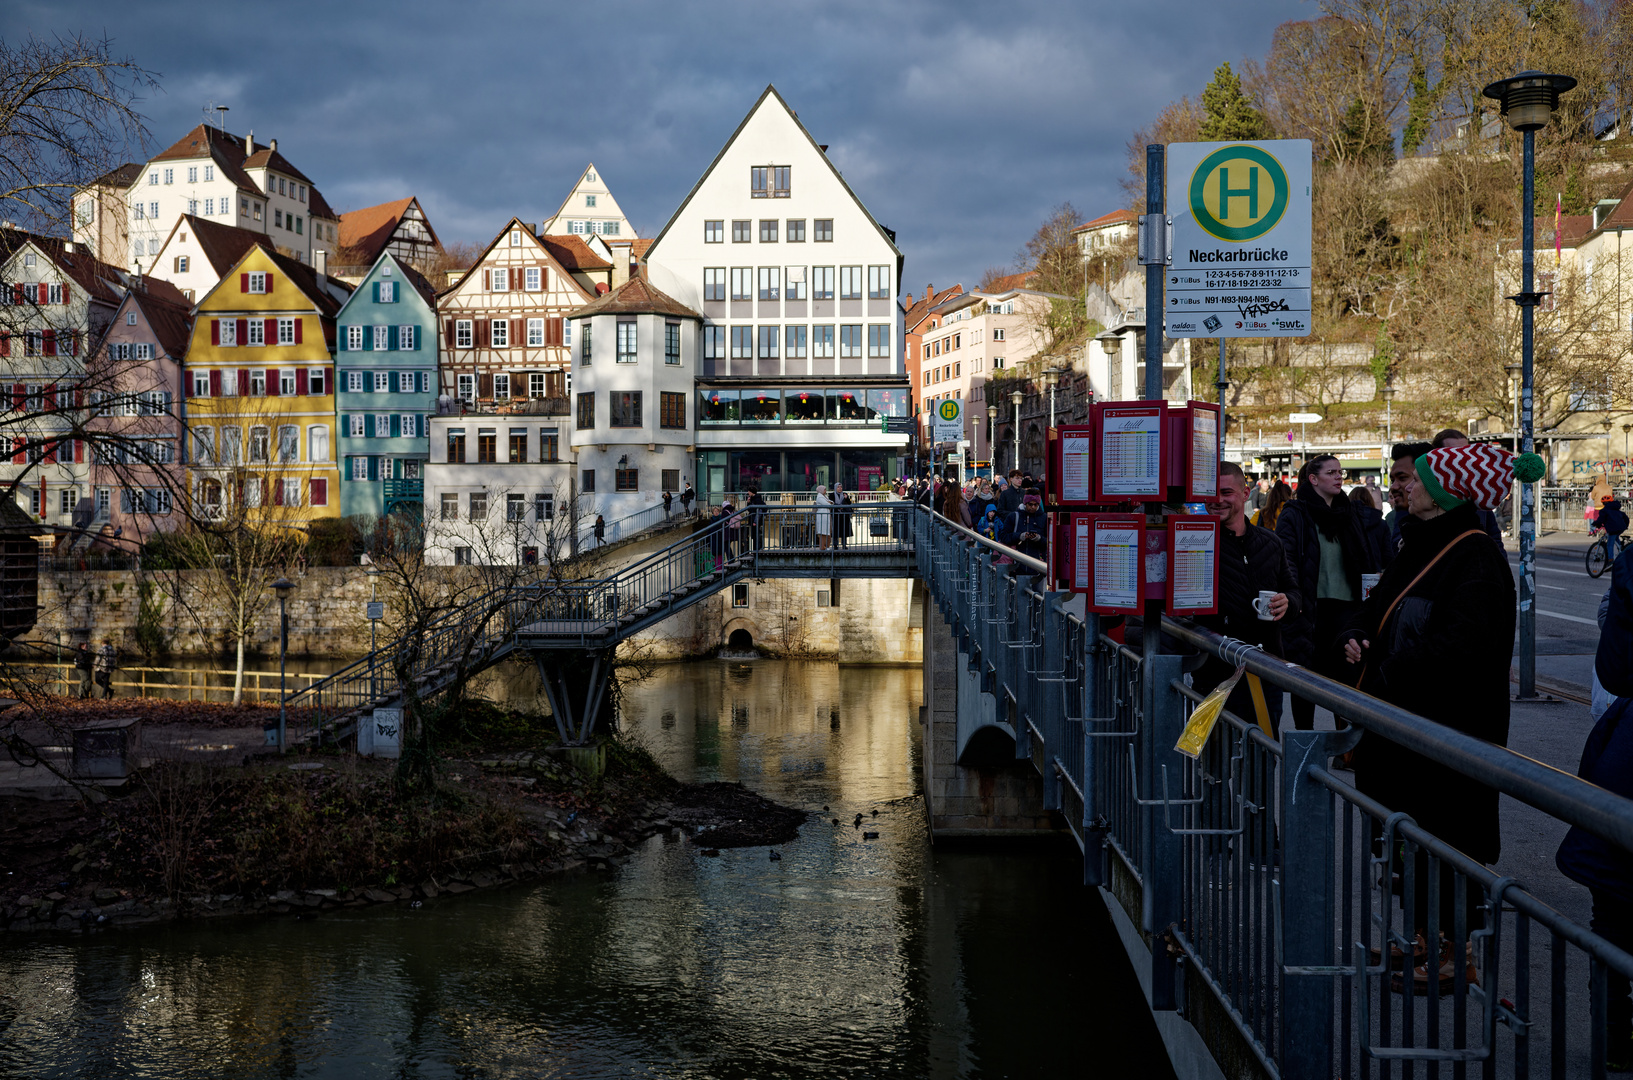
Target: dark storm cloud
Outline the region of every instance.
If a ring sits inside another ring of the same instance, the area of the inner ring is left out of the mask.
[[[774,82],[878,218],[896,230],[907,259],[907,284],[975,282],[985,267],[1006,264],[1052,206],[1068,200],[1090,217],[1124,204],[1125,142],[1169,101],[1200,90],[1219,61],[1261,56],[1277,23],[1318,14],[1312,5],[1286,0],[1240,5],[1170,1],[1139,4],[859,2],[832,4],[624,2],[557,4],[484,2],[371,4],[299,1],[268,5],[174,2],[24,3],[10,4],[5,37],[74,32],[111,37],[115,49],[161,75],[162,92],[144,102],[157,150],[201,120],[210,102],[230,105],[229,130],[280,140],[280,149],[343,211],[416,193],[443,238],[485,241],[513,214],[535,222],[553,213],[587,162],[594,161],[640,234],[654,236],[768,82]]]

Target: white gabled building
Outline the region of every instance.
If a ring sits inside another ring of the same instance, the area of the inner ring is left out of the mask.
[[[594,163],[590,163],[554,216],[542,223],[539,231],[543,235],[557,235],[600,236],[630,240],[638,238],[636,232],[614,198]]]
[[[882,416],[911,417],[912,405],[901,356],[902,329],[898,292],[903,259],[892,234],[874,218],[775,88],[768,86],[643,257],[645,271],[655,288],[703,315],[696,375],[696,486],[713,502],[754,485],[766,493],[803,492],[839,482],[851,490],[880,488],[899,474],[909,435],[882,432]]]

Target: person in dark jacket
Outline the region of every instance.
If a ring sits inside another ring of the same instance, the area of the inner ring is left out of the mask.
[[[1467,447],[1471,441],[1460,430],[1447,428],[1436,434],[1431,444],[1433,449]],[[1501,547],[1504,543],[1501,526],[1493,509],[1480,508],[1478,512],[1482,527],[1491,538]]]
[[[1218,614],[1197,616],[1196,623],[1208,629],[1261,647],[1271,655],[1282,656],[1281,625],[1290,616],[1296,616],[1302,606],[1293,570],[1280,540],[1273,531],[1250,524],[1247,518],[1248,482],[1236,463],[1220,462],[1216,500],[1209,504],[1209,511],[1220,520],[1220,564],[1218,588]],[[1208,693],[1232,674],[1234,667],[1211,655],[1193,677],[1193,687],[1200,693]],[[1232,692],[1225,706],[1239,717],[1250,720],[1255,717],[1250,688],[1244,678]],[[1272,731],[1279,732],[1283,694],[1267,685],[1264,689]],[[1274,592],[1268,603],[1269,619],[1261,618],[1254,605],[1261,591]]]
[[[1526,482],[1540,476],[1544,466],[1534,453],[1517,458],[1493,444],[1430,451],[1416,462],[1417,481],[1406,492],[1414,522],[1402,549],[1368,599],[1339,635],[1349,680],[1363,692],[1461,732],[1504,747],[1509,731],[1509,670],[1517,612],[1514,581],[1503,550],[1485,535],[1476,510],[1501,501],[1517,473]],[[1493,864],[1501,853],[1497,791],[1373,733],[1365,733],[1353,753],[1357,788],[1481,863]],[[1439,926],[1449,936],[1454,925],[1455,897],[1451,872],[1441,867]],[[1426,924],[1429,875],[1421,851],[1414,900],[1420,931]],[[1473,955],[1465,946],[1452,941],[1442,946],[1437,963],[1443,985],[1455,970],[1454,957]],[[1467,889],[1465,915],[1470,929],[1479,927],[1480,890]],[[1421,969],[1417,976],[1426,985],[1430,976]]]
[[[766,504],[758,487],[751,487],[748,498],[744,505],[743,537],[749,549],[756,552],[762,549],[765,523]]]
[[[999,494],[998,501],[1000,514],[1007,518],[1021,510],[1024,497],[1022,486],[1022,472],[1018,469],[1012,469],[1008,475],[1008,486]]]
[[[992,541],[1009,546],[1009,536],[1004,526],[1003,519],[999,514],[995,503],[986,502],[982,515],[976,522],[975,531]]]
[[[854,501],[841,485],[836,483],[833,490],[834,516],[833,528],[834,546],[838,548],[848,547],[848,541],[853,532],[851,507]]]
[[[1407,504],[1407,494],[1416,477],[1415,464],[1417,459],[1434,448],[1428,442],[1405,442],[1394,444],[1391,450],[1391,464],[1389,476],[1388,498],[1392,509],[1385,523],[1389,526],[1391,551],[1398,552],[1403,543],[1402,528],[1413,521]]]
[[[1602,687],[1615,698],[1586,739],[1578,774],[1581,778],[1623,797],[1633,798],[1633,550],[1624,550],[1612,567],[1608,604],[1602,608],[1595,672]],[[1592,900],[1592,931],[1625,951],[1633,952],[1633,853],[1580,828],[1572,826],[1556,853],[1556,865],[1563,874],[1589,889]],[[1612,970],[1607,972],[1607,1065],[1615,1071],[1633,1071],[1633,1011],[1628,980]]]
[[[1047,516],[1042,509],[1040,500],[1034,491],[1024,494],[1021,509],[1007,520],[1005,525],[1009,538],[1009,545],[1023,553],[1038,559],[1045,559],[1047,555],[1047,537],[1048,533]]]
[[[1362,574],[1380,574],[1387,562],[1387,534],[1381,529],[1381,518],[1372,526],[1342,493],[1342,467],[1336,456],[1323,454],[1312,458],[1301,471],[1295,498],[1285,506],[1275,526],[1296,574],[1302,609],[1283,629],[1285,658],[1323,674],[1333,674],[1330,657],[1339,631],[1346,626],[1363,598]],[[1291,701],[1295,728],[1313,730],[1315,703],[1295,695]]]

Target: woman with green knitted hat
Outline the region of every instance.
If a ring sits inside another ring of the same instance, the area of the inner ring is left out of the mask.
[[[1494,509],[1507,494],[1515,477],[1529,482],[1542,476],[1542,460],[1532,453],[1517,457],[1491,443],[1436,449],[1416,459],[1416,480],[1407,492],[1408,509],[1417,522],[1350,628],[1339,635],[1350,677],[1362,691],[1441,724],[1504,746],[1509,726],[1509,675],[1516,620],[1515,585],[1505,554],[1483,530],[1476,509]],[[1497,792],[1442,765],[1369,732],[1353,752],[1357,788],[1393,810],[1407,813],[1424,828],[1482,863],[1495,863],[1500,851]],[[1445,941],[1435,962],[1426,960],[1414,973],[1421,990],[1432,977],[1450,989],[1459,964],[1471,955],[1464,942]],[[1438,926],[1449,936],[1455,913],[1453,882],[1443,866]],[[1414,909],[1421,928],[1427,925],[1429,869],[1420,852]],[[1478,929],[1479,889],[1466,890],[1467,929]]]

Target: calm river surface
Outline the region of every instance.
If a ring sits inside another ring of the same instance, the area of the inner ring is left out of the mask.
[[[352,911],[309,922],[274,920],[185,926],[114,935],[0,940],[0,1078],[245,1077],[1105,1077],[1171,1075],[1127,964],[1073,856],[1060,850],[931,852],[917,793],[919,672],[805,662],[712,662],[667,666],[633,691],[624,724],[684,780],[736,780],[771,797],[817,813],[775,863],[761,847],[702,857],[697,846],[654,838],[621,870],[406,908]],[[861,811],[881,838],[867,843],[848,823]]]

